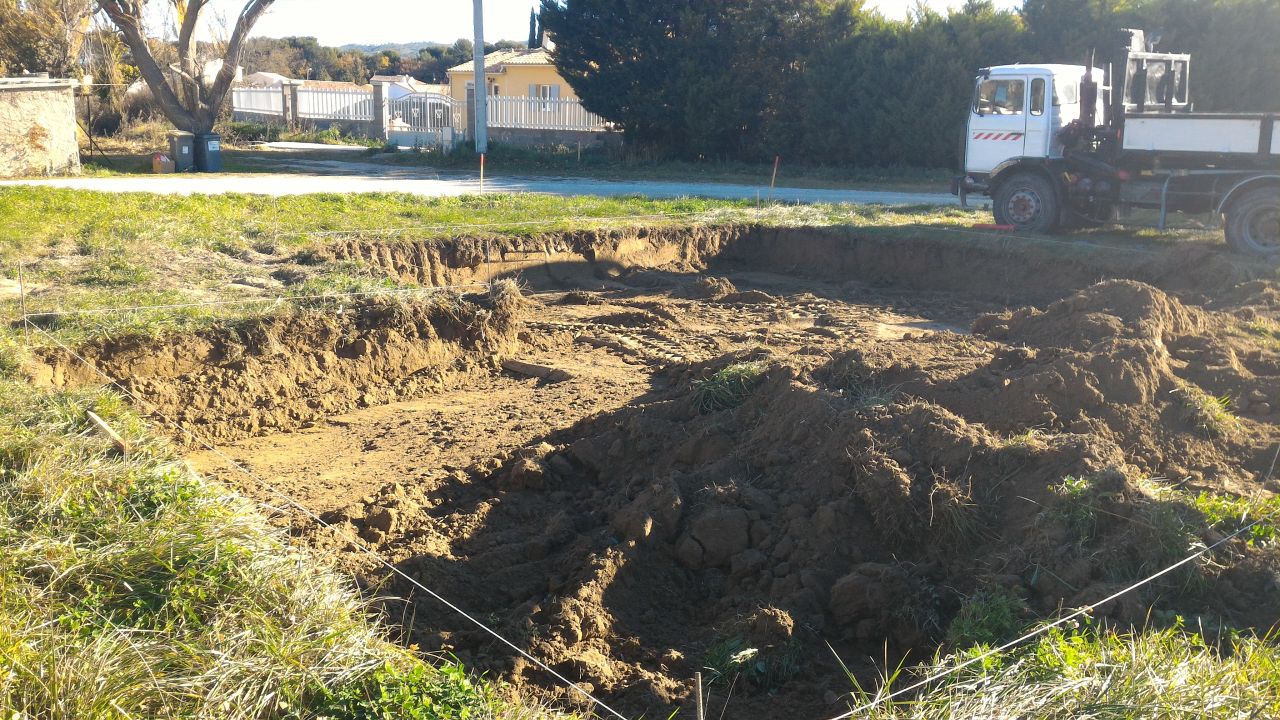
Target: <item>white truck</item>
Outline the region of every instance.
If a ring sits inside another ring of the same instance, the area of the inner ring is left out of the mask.
[[[952,183],[963,204],[971,192],[990,196],[996,224],[1027,232],[1050,233],[1064,227],[1094,225],[1145,214],[1163,231],[1171,213],[1204,214],[1213,225],[1222,224],[1230,247],[1245,253],[1280,258],[1280,116],[1275,114],[1197,113],[1189,99],[1189,55],[1151,52],[1141,31],[1126,30],[1120,44],[1123,50],[1107,71],[1087,65],[1009,65],[982,69],[977,79],[963,147],[963,174]]]

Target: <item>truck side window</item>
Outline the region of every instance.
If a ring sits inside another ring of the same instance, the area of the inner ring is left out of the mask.
[[[980,83],[975,101],[974,112],[980,115],[1021,115],[1024,111],[1026,81],[1019,79],[986,79]]]
[[[1045,106],[1046,84],[1045,79],[1037,78],[1032,81],[1031,90],[1031,106],[1030,110],[1032,115],[1036,116],[1040,116],[1044,114]]]

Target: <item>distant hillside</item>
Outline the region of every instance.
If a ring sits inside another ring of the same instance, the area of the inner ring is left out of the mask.
[[[422,42],[402,43],[362,44],[350,44],[342,45],[338,49],[345,52],[360,52],[366,54],[373,54],[388,50],[398,52],[402,55],[413,55],[424,49],[441,49],[449,47],[450,43],[423,41]]]
[[[366,54],[375,54],[385,51],[394,51],[403,56],[415,56],[423,49],[442,50],[454,45],[451,43],[447,43],[427,41],[422,42],[369,44],[348,44],[338,47],[341,52],[358,52]],[[504,47],[523,47],[527,44],[522,41],[504,41],[493,43],[486,43],[486,45],[494,45]]]

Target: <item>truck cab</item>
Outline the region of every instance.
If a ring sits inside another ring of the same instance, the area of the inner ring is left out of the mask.
[[[1060,133],[1064,127],[1081,118],[1080,82],[1087,72],[1082,65],[1006,65],[984,69],[976,79],[972,105],[969,112],[964,152],[965,190],[983,190],[992,176],[1003,166],[1029,158],[1039,159],[1062,158],[1063,150]],[[1092,70],[1095,81],[1101,86],[1105,73],[1097,68]],[[1099,97],[1095,116],[1102,117],[1105,106]]]

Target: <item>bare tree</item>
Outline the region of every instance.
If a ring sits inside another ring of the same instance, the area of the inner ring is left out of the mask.
[[[172,0],[177,12],[178,34],[176,46],[178,61],[168,72],[158,62],[147,40],[143,23],[143,13],[146,0],[99,0],[99,6],[119,30],[124,41],[130,49],[135,63],[165,116],[178,128],[199,134],[211,131],[219,111],[235,78],[246,40],[254,25],[275,0],[248,0],[238,16],[222,53],[222,65],[211,83],[207,82],[202,67],[196,34],[201,13],[212,0]]]

